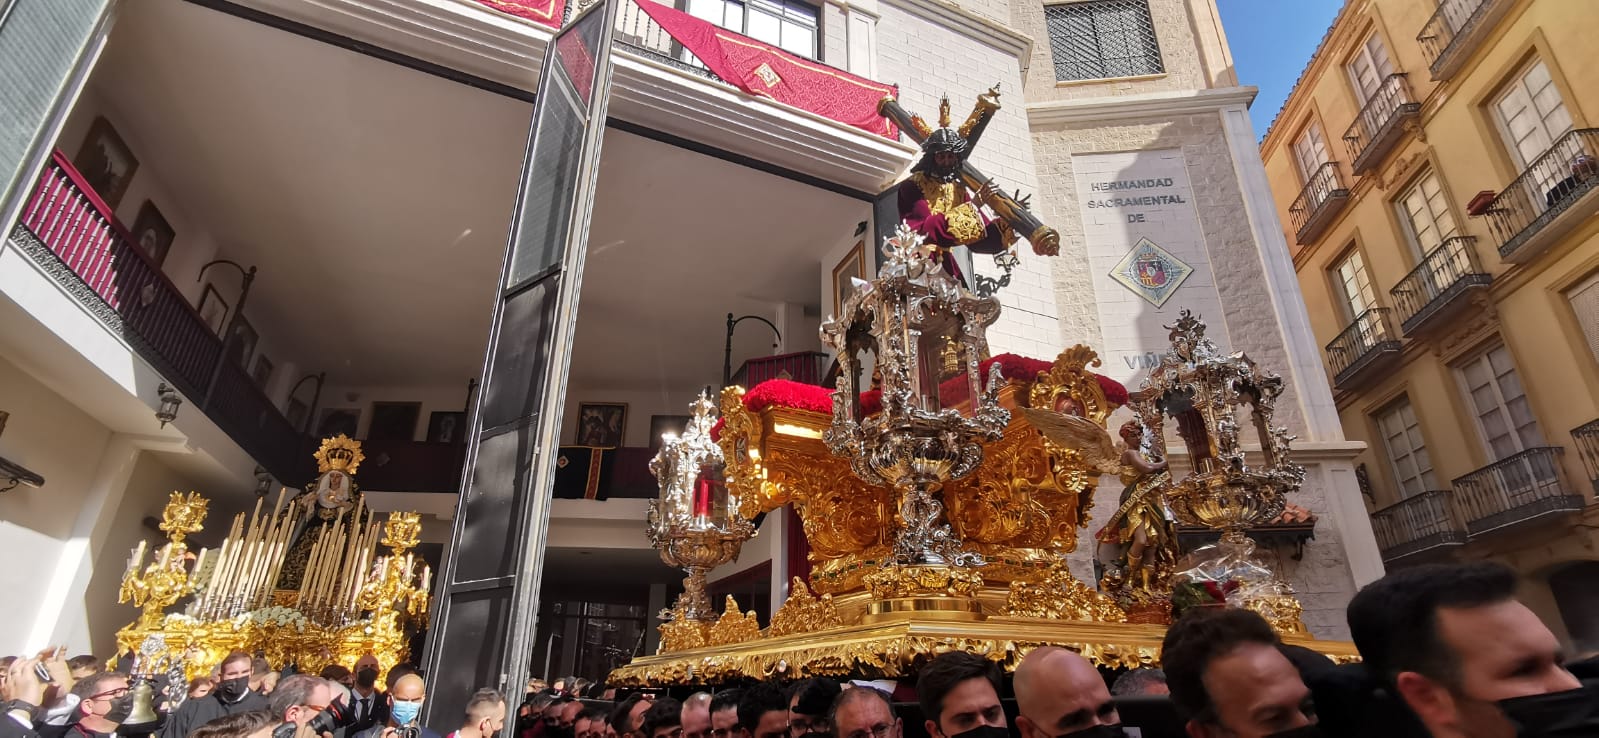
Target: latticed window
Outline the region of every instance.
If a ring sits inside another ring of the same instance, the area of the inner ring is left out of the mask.
[[[1056,78],[1060,81],[1087,80],[1137,76],[1162,73],[1164,68],[1147,0],[1091,0],[1045,6],[1047,28],[1049,33]]]

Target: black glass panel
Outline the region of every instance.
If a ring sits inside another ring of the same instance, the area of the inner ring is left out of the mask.
[[[552,333],[561,276],[556,274],[511,297],[504,305],[501,324],[496,339],[495,353],[483,394],[479,430],[495,428],[513,423],[534,413],[542,392],[542,384],[549,369]]]

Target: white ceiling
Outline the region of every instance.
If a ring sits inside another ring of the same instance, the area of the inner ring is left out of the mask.
[[[453,384],[478,374],[530,116],[530,105],[176,0],[149,0],[126,4],[90,85],[118,116],[117,125],[140,143],[141,172],[155,171],[190,216],[203,219],[226,257],[260,268],[246,313],[258,331],[305,371],[328,370],[330,382],[341,386]],[[780,300],[817,306],[821,255],[866,216],[868,204],[755,170],[612,129],[606,136],[572,371],[574,384],[604,387],[698,386],[719,379],[725,313],[771,313]],[[741,330],[733,360],[770,351],[770,338]]]

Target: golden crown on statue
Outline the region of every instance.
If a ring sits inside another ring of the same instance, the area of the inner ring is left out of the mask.
[[[325,473],[336,470],[351,475],[356,474],[358,468],[365,458],[360,441],[348,438],[343,433],[331,438],[325,438],[314,456],[318,464],[318,473]]]

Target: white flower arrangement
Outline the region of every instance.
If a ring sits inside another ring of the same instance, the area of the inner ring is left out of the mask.
[[[253,624],[259,626],[269,626],[281,628],[293,627],[297,631],[304,631],[309,622],[301,612],[292,608],[281,606],[270,606],[245,613],[243,617]]]

